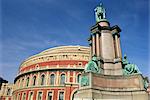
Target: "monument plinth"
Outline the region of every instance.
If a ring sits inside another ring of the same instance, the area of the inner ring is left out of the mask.
[[[73,94],[74,96],[73,100],[104,100],[108,99],[113,100],[148,100],[148,93],[146,92],[147,86],[147,81],[142,75],[138,68],[135,64],[131,64],[128,60],[126,54],[122,60],[122,55],[120,43],[120,35],[121,29],[116,25],[111,27],[110,24],[106,18],[106,11],[102,4],[100,4],[100,5],[96,7],[94,11],[95,11],[96,24],[95,25],[91,27],[91,34],[89,40],[89,45],[91,49],[91,59],[86,66],[81,78],[79,89]]]
[[[112,27],[109,26],[109,22],[105,21],[101,21],[96,24],[97,25],[92,26],[91,31],[91,39],[92,43],[91,48],[92,55],[95,55],[99,61],[99,67],[100,65],[103,71],[103,74],[110,75],[122,75],[122,69],[121,62],[122,56],[120,44],[120,34],[121,30],[117,25]]]

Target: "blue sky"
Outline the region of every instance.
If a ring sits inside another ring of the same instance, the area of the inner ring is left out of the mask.
[[[18,70],[19,66],[23,60],[30,56],[52,47],[63,45],[81,45],[88,46],[87,38],[89,37],[90,31],[90,27],[95,24],[94,9],[100,2],[99,0],[2,0],[1,5],[0,13],[1,25],[0,23],[1,28],[0,35],[1,39],[0,44],[1,42],[0,49],[0,76],[1,76],[10,82],[13,82]],[[121,35],[121,40],[122,52],[127,54],[129,59],[131,63],[136,63],[143,74],[150,77],[150,68],[148,54],[149,41],[148,35],[149,37],[149,25],[148,20],[149,22],[149,17],[148,10],[149,4],[148,0],[102,0],[103,3],[106,9],[107,14],[107,18],[111,24],[111,26],[115,25],[119,25],[122,30]]]

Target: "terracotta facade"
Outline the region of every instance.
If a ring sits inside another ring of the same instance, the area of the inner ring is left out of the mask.
[[[79,86],[80,75],[84,69],[85,64],[88,62],[90,53],[89,48],[90,47],[78,46],[59,46],[61,47],[57,47],[46,50],[36,55],[30,57],[24,61],[23,62],[19,67],[19,71],[14,81],[14,84],[12,94],[11,92],[12,98],[10,95],[10,100],[70,100],[71,97],[73,93]],[[4,94],[2,100],[8,100]]]

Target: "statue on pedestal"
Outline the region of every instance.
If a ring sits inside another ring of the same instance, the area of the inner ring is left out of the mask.
[[[99,6],[98,6],[94,9],[95,13],[96,22],[100,22],[101,20],[106,18],[106,11],[101,2]]]

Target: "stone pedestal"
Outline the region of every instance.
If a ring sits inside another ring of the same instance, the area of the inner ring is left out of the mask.
[[[90,41],[92,42],[91,45],[92,49],[91,50],[92,56],[94,55],[99,59],[99,63],[98,66],[101,67],[103,74],[108,75],[122,75],[122,67],[121,63],[122,57],[120,45],[120,38],[119,40],[120,34],[118,33],[122,31],[121,30],[117,25],[112,27],[110,27],[110,25],[108,21],[106,20],[103,21],[98,23],[91,27],[91,37],[92,37]]]
[[[115,76],[109,75],[96,74],[94,73],[88,72],[90,73],[85,73],[81,75],[88,78],[88,85],[84,86],[80,86],[79,90],[74,94],[74,99],[72,100],[148,100],[148,94],[144,88],[143,78],[142,75],[138,74],[126,76],[120,75]]]

